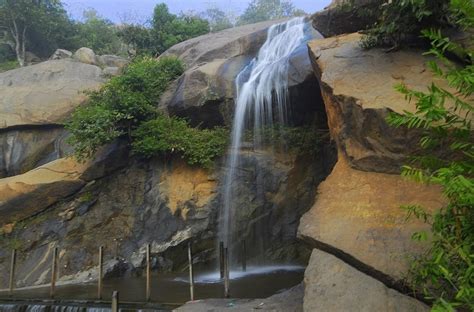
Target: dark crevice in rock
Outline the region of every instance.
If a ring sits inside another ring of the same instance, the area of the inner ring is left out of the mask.
[[[64,129],[64,125],[59,123],[47,123],[45,124],[29,124],[17,125],[6,127],[0,128],[0,134],[7,132],[14,131],[27,131],[32,130],[30,131],[39,130],[45,130],[60,129]]]

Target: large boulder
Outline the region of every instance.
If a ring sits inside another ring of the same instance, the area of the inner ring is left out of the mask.
[[[79,49],[74,53],[73,58],[80,62],[87,64],[93,65],[97,65],[97,57],[93,50],[89,48],[85,47],[83,47]]]
[[[366,275],[337,258],[320,250],[315,249],[312,254],[304,280],[305,288],[304,305],[304,312],[320,312],[327,311],[338,312],[353,311],[376,312],[425,312],[429,311],[428,306],[414,299],[387,287],[379,281],[371,277]]]
[[[83,103],[88,97],[82,91],[99,88],[104,81],[100,67],[67,60],[45,61],[39,64],[5,72],[0,74],[0,129],[15,127],[54,125],[62,124],[75,108]]]
[[[112,67],[121,69],[122,68],[126,66],[129,62],[130,61],[126,59],[119,56],[113,55],[102,55],[97,57],[98,64],[103,67]]]
[[[393,53],[386,53],[380,49],[363,50],[359,44],[361,36],[357,33],[309,42],[309,50],[315,72],[320,84],[327,112],[330,131],[338,146],[339,150],[348,160],[352,167],[367,171],[398,173],[401,165],[405,164],[407,155],[417,151],[419,138],[416,132],[388,126],[385,119],[390,112],[404,113],[404,111],[415,112],[415,102],[406,100],[404,95],[394,89],[395,85],[402,83],[415,90],[425,91],[432,81],[443,84],[442,80],[433,76],[426,63],[428,59],[419,50],[404,50]]]
[[[185,64],[187,69],[183,76],[171,86],[161,99],[160,107],[170,113],[189,118],[193,123],[208,126],[221,125],[225,123],[230,124],[229,113],[232,109],[235,92],[235,78],[256,54],[266,39],[267,31],[270,26],[285,20],[258,23],[226,30],[192,39],[174,46],[164,53],[164,56],[174,55],[180,58]],[[313,75],[306,49],[301,48],[292,57],[290,64],[289,75],[290,87],[298,86],[309,79],[313,78]],[[308,26],[308,36],[315,38],[321,36]],[[293,101],[298,104],[302,101]]]

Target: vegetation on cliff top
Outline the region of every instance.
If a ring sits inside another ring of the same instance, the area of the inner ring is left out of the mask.
[[[66,127],[71,133],[70,143],[74,146],[76,157],[81,160],[91,158],[100,147],[120,137],[125,137],[130,141],[136,154],[148,157],[165,154],[178,154],[186,159],[188,163],[194,165],[210,166],[214,158],[223,154],[227,143],[227,132],[222,129],[207,129],[203,130],[191,127],[185,120],[166,116],[159,113],[156,108],[156,104],[170,82],[180,76],[184,69],[182,63],[176,58],[165,57],[158,60],[147,57],[136,59],[129,65],[121,76],[114,77],[99,90],[88,92],[89,98],[88,103],[76,109]]]
[[[440,30],[431,29],[422,31],[423,36],[431,41],[432,48],[427,54],[435,56],[438,61],[430,61],[429,65],[435,75],[445,80],[450,87],[446,89],[435,83],[428,87],[426,92],[411,90],[403,85],[397,86],[397,90],[403,93],[409,101],[415,101],[416,113],[393,114],[388,118],[391,125],[419,129],[423,134],[419,144],[423,150],[419,155],[414,155],[412,163],[403,168],[403,174],[421,182],[441,185],[449,203],[439,211],[431,215],[418,206],[404,207],[410,215],[420,218],[431,225],[432,232],[431,247],[427,253],[413,262],[411,279],[415,286],[423,288],[425,297],[434,301],[433,311],[474,311],[474,136],[472,126],[474,107],[474,51],[458,44],[443,35]],[[452,0],[450,4],[450,18],[461,30],[472,31],[474,24],[474,3],[470,0]],[[427,12],[417,12],[424,1],[394,1],[394,5],[412,5],[409,11],[414,10],[416,16],[426,16]],[[413,239],[425,241],[428,237],[427,233],[414,233]],[[447,57],[457,55],[455,63]],[[469,43],[472,48],[472,36]]]

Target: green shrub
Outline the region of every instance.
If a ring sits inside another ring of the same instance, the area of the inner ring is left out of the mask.
[[[225,152],[228,142],[229,134],[227,130],[223,128],[205,129],[199,129],[190,127],[187,121],[179,118],[160,115],[157,118],[144,123],[134,132],[133,151],[138,154],[147,157],[151,157],[159,155],[174,154],[179,155],[192,165],[199,165],[205,167],[210,167],[216,157],[222,156]]]
[[[15,69],[20,67],[17,61],[10,61],[6,62],[0,63],[0,73],[3,72],[10,70]]]
[[[474,136],[472,125],[474,106],[474,51],[464,49],[436,30],[423,31],[424,36],[431,40],[432,48],[428,53],[436,56],[443,64],[442,68],[434,61],[428,63],[434,74],[448,83],[451,89],[445,89],[434,83],[424,92],[412,90],[403,85],[397,86],[397,90],[403,93],[409,101],[415,101],[416,113],[392,114],[387,121],[394,126],[418,129],[424,134],[419,143],[424,152],[414,156],[411,165],[403,167],[403,175],[422,182],[441,185],[449,203],[439,211],[431,215],[418,206],[403,207],[412,215],[430,224],[432,237],[429,251],[413,262],[411,278],[416,288],[421,287],[426,298],[434,301],[433,311],[474,311]],[[453,0],[450,5],[459,26],[470,28],[474,27],[474,3],[470,0]],[[465,56],[465,64],[454,63],[445,57],[449,53],[461,54]],[[414,239],[422,241],[428,239],[428,233],[420,232],[413,235]]]
[[[131,138],[131,133],[142,122],[152,119],[157,115],[155,107],[160,97],[170,82],[177,78],[184,70],[182,63],[177,58],[162,58],[158,60],[150,58],[142,58],[134,61],[125,69],[123,75],[113,78],[99,90],[88,92],[89,100],[87,104],[76,109],[66,127],[71,133],[70,143],[74,146],[77,158],[83,160],[90,157],[103,145],[112,141],[117,138],[126,134]]]
[[[378,46],[388,47],[395,49],[407,42],[412,41],[419,41],[422,30],[432,27],[440,27],[448,24],[451,14],[449,7],[450,0],[393,0],[381,5],[377,13],[379,18],[374,27],[367,31],[361,42],[362,48],[370,48]]]

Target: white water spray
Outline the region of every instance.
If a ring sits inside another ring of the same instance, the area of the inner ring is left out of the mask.
[[[220,217],[219,232],[219,238],[229,250],[229,257],[233,263],[232,248],[232,242],[239,241],[233,238],[235,227],[235,214],[233,185],[236,181],[236,174],[239,166],[243,135],[246,125],[253,122],[254,142],[254,149],[258,149],[262,144],[261,133],[264,127],[271,127],[275,121],[282,124],[287,122],[288,82],[289,61],[291,56],[307,39],[305,35],[305,17],[293,19],[285,23],[275,25],[269,28],[266,41],[260,50],[256,58],[237,76],[236,81],[237,98],[231,137],[231,145],[227,162],[228,170],[225,177],[223,207]]]

